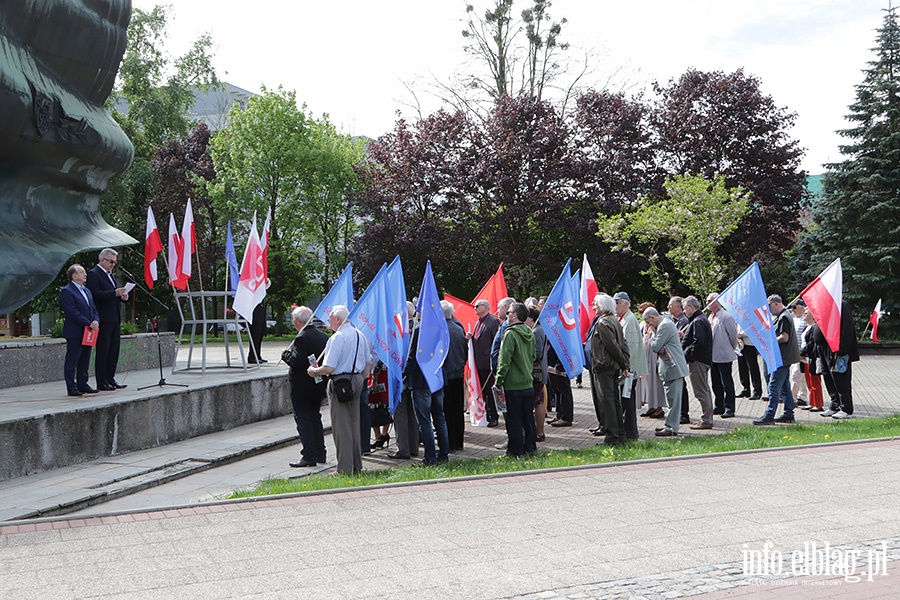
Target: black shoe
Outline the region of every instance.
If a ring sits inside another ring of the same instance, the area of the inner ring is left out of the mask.
[[[691,422],[690,418],[688,417],[681,417],[679,421],[679,424],[690,424]]]
[[[655,431],[655,436],[660,437],[672,437],[677,436],[677,433],[670,429],[664,427],[659,430]]]
[[[85,388],[79,388],[78,392],[79,391],[86,394],[91,394],[98,393],[98,390],[93,388],[87,387]]]
[[[118,388],[116,386],[107,384],[101,384],[103,385],[98,385],[98,390],[103,391],[114,391]]]
[[[606,432],[605,428],[601,427],[593,432],[593,435],[598,437],[602,436],[606,436],[607,432]]]
[[[726,410],[721,416],[721,418],[725,419],[729,418],[733,418],[736,416],[735,415],[734,411],[730,410]]]
[[[722,408],[714,408],[713,413],[715,415],[721,415],[724,413],[724,409]]]
[[[123,389],[127,387],[127,384],[120,384],[114,381],[110,383],[112,384],[111,385],[117,389]]]
[[[298,468],[311,467],[318,466],[316,462],[307,461],[306,459],[301,459],[299,462],[289,463],[289,466],[293,468]]]
[[[800,398],[802,399],[797,399],[796,405],[801,407],[805,406],[808,406],[808,402],[804,399]]]
[[[774,424],[776,420],[769,418],[770,419],[765,418],[761,418],[753,421],[753,425],[759,426],[770,425]]]
[[[761,399],[762,395],[761,393],[754,393],[748,398],[751,400],[757,400]]]
[[[546,440],[546,435],[544,434],[540,435],[537,435],[536,437],[536,441],[538,442],[542,442]]]
[[[498,420],[489,420],[487,424],[487,427],[491,428],[493,427],[497,427],[498,425]]]
[[[67,394],[70,396],[76,397],[81,396],[85,393],[84,392],[77,390],[68,390]]]
[[[745,398],[750,397],[750,393],[749,391],[745,389],[735,396],[741,398]]]
[[[589,433],[593,433],[601,429],[602,427],[599,425],[596,426],[588,429]]]
[[[781,417],[778,417],[773,420],[773,422],[778,423],[795,423],[795,420],[793,416],[790,416],[790,417],[782,415]]]

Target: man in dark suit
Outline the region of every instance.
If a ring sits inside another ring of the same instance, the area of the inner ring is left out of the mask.
[[[98,390],[110,391],[127,387],[118,383],[115,378],[120,348],[121,324],[121,304],[128,300],[128,294],[124,287],[119,287],[112,272],[117,262],[117,252],[109,247],[100,251],[98,264],[87,273],[87,288],[92,292],[99,316],[100,328],[98,334],[95,357],[95,373]]]
[[[486,300],[480,299],[475,302],[475,311],[479,319],[475,326],[474,331],[466,334],[467,338],[473,339],[476,367],[483,390],[487,390],[485,397],[485,404],[487,415],[488,427],[497,427],[499,417],[492,398],[488,398],[493,382],[493,375],[491,365],[491,352],[494,339],[500,328],[500,320],[490,312],[490,303]]]
[[[90,360],[91,346],[83,346],[82,342],[86,326],[96,331],[99,326],[99,316],[90,290],[85,287],[86,273],[82,265],[74,264],[66,272],[70,282],[60,290],[60,304],[65,317],[63,335],[67,342],[67,348],[64,366],[64,376],[69,396],[80,396],[86,393],[95,393],[98,391],[88,386],[88,369]]]
[[[324,440],[324,433],[320,410],[322,400],[326,395],[326,385],[323,379],[317,383],[308,373],[310,354],[320,358],[327,343],[327,336],[318,328],[308,325],[313,315],[312,309],[301,305],[292,312],[293,323],[298,331],[290,349],[293,364],[290,368],[291,399],[296,427],[302,443],[301,458],[299,462],[290,463],[291,467],[299,468],[315,466],[326,461],[326,450]]]

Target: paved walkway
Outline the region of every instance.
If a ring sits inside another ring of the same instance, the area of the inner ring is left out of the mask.
[[[291,469],[287,464],[298,459],[297,437],[292,418],[288,416],[142,451],[108,457],[31,476],[0,482],[0,521],[51,514],[75,513],[80,515],[187,504],[223,498],[234,489],[251,486],[268,477],[299,477],[334,469],[334,462],[311,469]],[[854,367],[855,411],[861,417],[900,413],[900,356],[868,356]],[[539,445],[544,450],[590,447],[599,441],[586,430],[596,423],[589,388],[574,388],[576,424],[570,428],[546,428],[547,440]],[[467,427],[464,451],[452,455],[457,458],[496,456],[502,452],[494,446],[507,440],[503,426],[496,428]],[[682,427],[682,435],[715,435],[749,423],[764,412],[764,402],[738,399],[737,418],[729,420],[715,418],[715,430],[698,432]],[[208,375],[176,373],[172,380],[180,382],[197,382],[211,378],[261,377],[285,371],[284,365],[269,363],[244,375],[240,370],[213,371]],[[47,411],[70,406],[68,399],[40,399],[43,388],[55,384],[43,384],[27,390],[26,405],[34,402],[47,403]],[[407,464],[386,458],[393,446],[364,458],[364,469],[378,469]],[[124,392],[137,393],[136,388],[158,380],[158,372],[144,371],[129,374],[130,385]],[[660,420],[638,418],[641,438],[652,438]],[[16,393],[4,398],[0,390],[0,415],[22,409],[20,405],[9,401]],[[795,413],[800,422],[834,421],[800,410]],[[276,356],[282,344],[266,343],[263,352],[264,356]],[[693,418],[699,418],[697,402],[692,399],[691,410]],[[331,439],[327,436],[328,456],[335,456]],[[328,408],[322,415],[328,427]]]
[[[738,595],[808,598],[886,598],[896,587],[893,562],[886,564],[887,575],[850,583],[842,576],[790,577],[794,572],[760,576],[744,572],[743,551],[762,550],[766,541],[787,556],[809,543],[845,545],[842,556],[880,551],[882,541],[889,561],[897,559],[900,529],[896,524],[900,444],[884,442],[597,467],[569,471],[311,495],[254,502],[199,504],[269,476],[296,476],[307,471],[286,467],[297,455],[291,416],[225,432],[0,484],[0,519],[12,519],[22,507],[55,501],[62,491],[100,495],[128,486],[111,475],[126,462],[149,472],[139,492],[62,517],[0,528],[0,586],[10,598],[171,597],[351,598],[382,595],[403,598],[636,598],[666,598],[700,594],[720,598]],[[858,416],[898,413],[900,357],[867,357],[853,369]],[[544,448],[586,447],[598,441],[585,430],[593,424],[589,389],[576,390],[576,428],[548,429]],[[506,439],[502,429],[469,428],[462,457],[496,455],[494,444]],[[747,423],[763,411],[760,401],[740,400],[737,420],[716,420],[717,430]],[[191,475],[163,485],[157,474],[186,465]],[[393,464],[381,450],[365,460],[366,469]],[[657,420],[641,419],[642,437],[651,436]],[[798,411],[804,421],[823,421],[821,417]]]
[[[900,442],[868,443],[605,466],[555,472],[268,499],[82,519],[55,520],[0,528],[0,587],[9,598],[372,598],[673,598],[712,592],[747,593],[740,586],[756,583],[758,593],[789,597],[885,598],[886,586],[896,590],[900,500]],[[770,548],[786,555],[804,551],[808,544],[843,546],[841,557],[883,548],[886,574],[836,587],[786,586],[744,571],[744,553]]]

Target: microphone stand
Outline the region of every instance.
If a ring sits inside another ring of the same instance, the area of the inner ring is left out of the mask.
[[[158,352],[158,363],[160,378],[158,383],[137,388],[138,391],[154,387],[159,387],[170,386],[187,388],[189,386],[185,384],[170,383],[166,382],[163,373],[161,350],[161,336],[159,330],[158,322],[156,328]],[[170,309],[167,305],[157,298],[141,285],[137,281],[135,277],[126,269],[119,264],[119,269],[129,278],[136,288],[142,291],[164,309],[168,312]]]

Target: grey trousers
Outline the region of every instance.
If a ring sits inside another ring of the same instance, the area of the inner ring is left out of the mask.
[[[685,382],[684,378],[678,378],[673,380],[663,381],[663,387],[665,391],[669,409],[665,421],[665,426],[678,434],[681,415],[681,408],[682,396]]]
[[[393,416],[396,439],[396,454],[402,457],[418,456],[419,452],[419,427],[409,390],[405,389],[402,394],[401,401],[396,408]]]
[[[333,380],[329,379],[327,386],[327,395],[330,407],[332,435],[336,447],[337,461],[337,473],[356,473],[362,470],[359,402],[363,386],[365,382],[361,373],[352,376],[353,397],[352,401],[344,403],[339,402],[335,396]]]
[[[712,394],[709,381],[709,376],[710,366],[700,362],[694,361],[689,364],[691,385],[695,396],[701,405],[701,422],[705,424],[713,424],[713,405]]]

